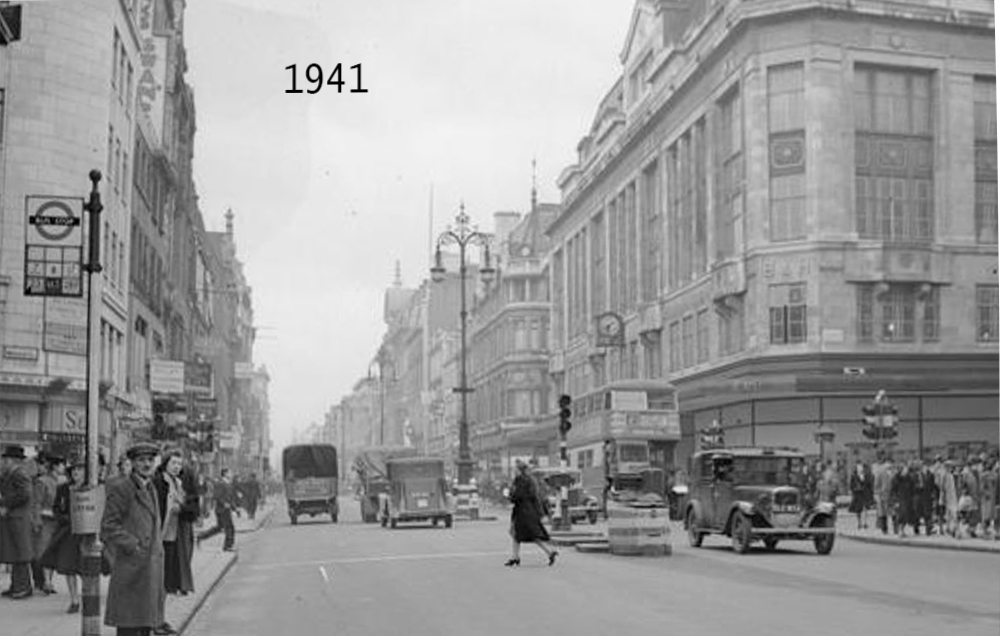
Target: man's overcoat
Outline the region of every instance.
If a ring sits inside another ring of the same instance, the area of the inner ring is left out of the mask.
[[[101,539],[107,547],[112,566],[106,604],[105,625],[121,627],[154,627],[163,624],[161,599],[164,592],[164,556],[157,499],[151,484],[144,489],[138,476],[131,475],[114,479],[108,482],[105,512],[102,521]]]
[[[7,510],[0,518],[0,562],[8,564],[30,562],[34,557],[31,524],[32,481],[25,469],[22,465],[14,465],[0,472],[0,505]]]

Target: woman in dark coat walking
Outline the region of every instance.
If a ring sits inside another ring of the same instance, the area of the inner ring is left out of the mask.
[[[510,531],[512,539],[512,556],[504,565],[509,566],[520,565],[520,543],[533,542],[547,554],[549,566],[553,565],[559,552],[545,544],[550,538],[542,522],[543,511],[537,485],[528,471],[528,464],[517,459],[517,475],[514,480],[508,499],[513,503]]]
[[[915,491],[913,477],[907,464],[902,463],[899,471],[893,478],[891,484],[891,498],[894,503],[895,532],[899,536],[905,536],[905,526],[913,524],[913,503]]]
[[[851,496],[849,511],[857,515],[858,529],[867,528],[866,511],[872,504],[874,484],[872,474],[860,460],[856,465],[856,470],[851,475],[849,485]]]
[[[71,492],[84,486],[85,466],[82,460],[76,460],[68,468],[69,481],[58,486],[52,507],[52,511],[57,524],[50,542],[40,559],[41,565],[45,568],[52,569],[65,577],[70,597],[70,604],[67,610],[68,614],[80,612],[80,601],[78,577],[81,573],[81,546],[84,535],[72,533],[70,510]]]

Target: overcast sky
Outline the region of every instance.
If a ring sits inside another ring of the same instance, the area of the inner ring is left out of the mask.
[[[318,421],[364,375],[385,330],[381,314],[383,294],[400,260],[404,286],[415,287],[427,276],[431,183],[435,234],[453,218],[462,199],[480,229],[491,230],[493,211],[528,209],[533,158],[537,158],[539,200],[558,203],[557,176],[576,158],[576,144],[589,128],[598,103],[620,73],[619,58],[634,4],[627,0],[219,0],[188,1],[185,36],[196,109],[195,180],[207,229],[222,230],[226,207],[234,210],[237,247],[253,292],[258,339],[253,356],[270,371],[272,436],[278,447],[290,441],[293,430]],[[298,89],[314,88],[305,78],[306,66],[316,63],[329,75],[340,62],[346,86],[323,85],[318,94],[291,94],[291,64],[297,64]],[[361,64],[362,93],[347,92],[356,85],[355,64]]]

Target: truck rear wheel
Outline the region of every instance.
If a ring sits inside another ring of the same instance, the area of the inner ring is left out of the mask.
[[[392,519],[391,518],[390,523],[392,529],[396,529],[397,527],[397,521],[396,519]]]
[[[291,523],[292,525],[296,525],[298,524],[298,520],[297,515],[293,514],[291,515],[290,516]]]
[[[445,517],[445,528],[451,528],[453,524],[453,516],[449,515]]]

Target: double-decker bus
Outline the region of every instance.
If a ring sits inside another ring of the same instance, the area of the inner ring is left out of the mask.
[[[650,468],[660,468],[665,476],[674,469],[674,449],[681,437],[680,422],[676,388],[668,382],[661,380],[624,380],[610,383],[599,389],[581,396],[573,396],[573,414],[572,427],[567,436],[567,449],[571,466],[581,468],[584,488],[589,492],[596,495],[603,492],[608,482],[624,475],[637,475]]]

